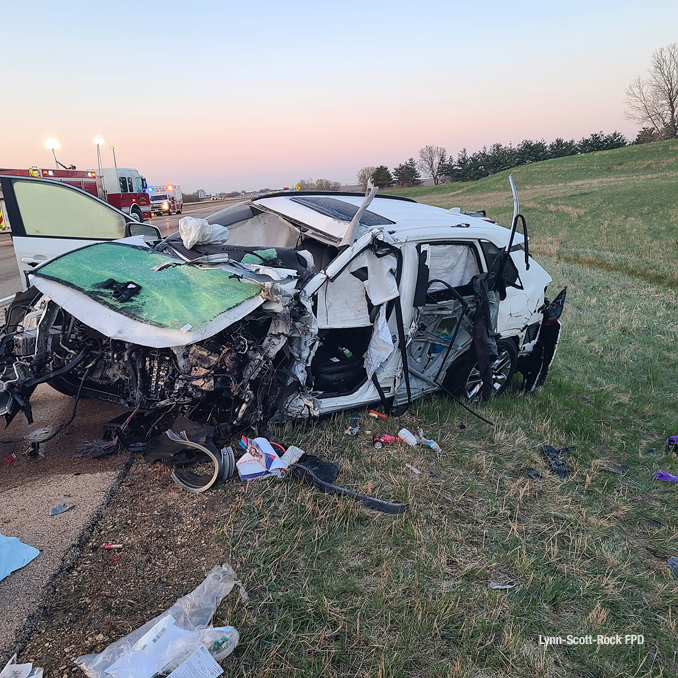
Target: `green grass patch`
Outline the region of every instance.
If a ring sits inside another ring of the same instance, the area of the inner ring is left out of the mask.
[[[549,383],[530,397],[512,393],[480,407],[483,414],[497,423],[493,429],[469,416],[443,396],[420,402],[400,420],[382,422],[363,417],[361,433],[354,439],[343,434],[350,414],[341,415],[317,428],[289,425],[277,431],[282,438],[341,466],[340,484],[387,499],[411,502],[404,516],[387,516],[292,482],[259,482],[244,489],[221,529],[224,556],[244,579],[252,602],[223,610],[223,616],[242,631],[242,644],[235,654],[242,676],[569,676],[674,676],[678,585],[666,567],[666,558],[678,553],[678,488],[652,480],[652,473],[662,468],[678,474],[678,459],[665,454],[662,439],[676,426],[674,405],[678,365],[671,357],[678,337],[678,294],[673,290],[618,274],[553,259],[542,259],[558,287],[569,284],[563,337]],[[441,456],[423,447],[392,446],[393,452],[373,450],[368,432],[394,432],[403,425],[413,430],[419,425],[443,446]],[[543,647],[538,635],[628,634],[645,634],[645,645]],[[570,477],[564,481],[551,474],[538,446],[545,442],[569,448]],[[623,476],[596,469],[594,459],[607,459],[630,466]],[[515,583],[510,591],[489,590],[491,581]],[[537,469],[543,478],[531,481],[526,469]],[[417,476],[404,463],[421,470]]]
[[[678,139],[553,160],[520,167],[474,182],[396,190],[392,192],[443,207],[460,207],[464,210],[486,209],[489,216],[504,225],[510,226],[513,207],[508,178],[509,173],[513,174],[519,194],[521,209],[527,220],[532,251],[535,255],[550,255],[568,261],[625,273],[664,285],[678,288]]]

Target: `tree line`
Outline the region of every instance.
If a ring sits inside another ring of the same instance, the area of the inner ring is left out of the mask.
[[[382,189],[390,186],[409,187],[421,185],[423,175],[433,180],[434,186],[443,183],[473,181],[514,167],[550,159],[622,147],[629,143],[623,134],[616,131],[610,134],[600,132],[583,138],[578,142],[573,139],[567,140],[560,137],[547,144],[543,139],[536,141],[525,139],[515,146],[495,143],[469,155],[465,148],[460,151],[455,158],[448,154],[445,148],[440,146],[428,145],[419,150],[419,161],[412,158],[391,170],[385,165],[363,167],[357,173],[358,183],[365,189],[371,179],[374,185]]]

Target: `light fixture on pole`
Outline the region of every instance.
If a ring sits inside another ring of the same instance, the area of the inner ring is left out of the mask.
[[[115,153],[116,147],[115,145],[111,145],[110,148],[112,150],[114,162],[114,167],[116,167],[117,169],[117,164],[116,157]]]
[[[59,167],[59,163],[56,156],[55,150],[61,147],[57,139],[53,138],[49,138],[45,143],[45,147],[52,150],[53,155],[56,169],[60,168]]]
[[[100,136],[98,136],[93,140],[97,147],[97,153],[98,167],[99,175],[103,174],[102,173],[102,163],[101,159],[100,146],[104,144],[104,139]]]

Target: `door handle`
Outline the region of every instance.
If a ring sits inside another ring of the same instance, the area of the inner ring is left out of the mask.
[[[48,257],[44,255],[36,255],[32,257],[22,257],[20,260],[21,262],[30,266],[34,267],[46,261],[47,261]]]

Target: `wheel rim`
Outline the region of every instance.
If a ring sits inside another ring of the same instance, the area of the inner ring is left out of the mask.
[[[492,364],[493,395],[497,394],[506,384],[511,373],[512,365],[511,356],[507,349],[500,349],[496,360]],[[479,397],[482,389],[482,379],[477,362],[470,372],[465,388],[466,396],[470,401]]]

